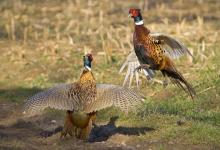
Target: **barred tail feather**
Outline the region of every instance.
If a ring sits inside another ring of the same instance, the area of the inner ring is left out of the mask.
[[[192,86],[189,84],[181,74],[182,73],[180,73],[176,70],[162,70],[162,72],[163,74],[168,76],[173,84],[177,85],[178,87],[182,89],[191,96],[191,97],[193,100],[196,95],[196,93]],[[185,87],[181,84],[182,82],[185,86]]]

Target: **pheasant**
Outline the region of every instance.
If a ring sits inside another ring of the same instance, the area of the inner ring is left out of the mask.
[[[141,65],[134,70],[147,69],[156,70],[160,70],[165,77],[169,77],[172,83],[176,85],[188,93],[191,97],[193,99],[196,94],[195,90],[193,88],[176,68],[172,60],[172,58],[176,58],[184,54],[188,54],[192,56],[188,49],[179,42],[171,37],[164,34],[158,33],[151,33],[149,29],[145,27],[144,28],[144,24],[141,13],[140,14],[140,9],[130,9],[129,12],[129,16],[134,19],[135,26],[135,30],[133,36],[133,41],[135,53]],[[170,49],[166,48],[167,46],[171,48]]]
[[[133,111],[144,101],[144,97],[130,89],[125,88],[117,85],[107,84],[97,84],[91,70],[91,63],[93,59],[92,54],[88,54],[83,57],[84,68],[80,77],[79,81],[69,84],[61,84],[44,91],[38,93],[32,97],[28,98],[24,109],[24,113],[27,116],[31,116],[35,115],[39,113],[43,110],[48,107],[63,110],[67,110],[66,114],[66,118],[63,130],[60,137],[64,137],[68,134],[84,140],[87,140],[92,128],[92,124],[95,122],[97,111],[98,111],[107,107],[114,106],[119,107],[123,112]]]

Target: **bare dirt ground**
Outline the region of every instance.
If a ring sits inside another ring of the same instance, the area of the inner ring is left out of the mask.
[[[212,146],[208,145],[193,145],[175,144],[171,142],[159,141],[144,141],[138,138],[140,136],[144,134],[149,134],[152,132],[156,132],[156,130],[152,128],[143,127],[143,128],[116,126],[115,124],[117,121],[118,117],[114,117],[110,118],[109,122],[101,123],[98,122],[96,126],[93,128],[92,132],[88,141],[83,141],[73,138],[69,136],[63,139],[60,139],[60,131],[62,130],[62,126],[63,122],[62,118],[55,119],[49,116],[45,117],[40,116],[32,118],[22,118],[22,116],[19,112],[22,110],[21,106],[16,105],[12,103],[4,102],[0,103],[2,109],[0,111],[0,149],[5,149],[7,150],[14,149],[18,150],[23,149],[73,149],[77,149],[81,150],[86,149],[106,150],[110,149],[117,150],[131,150],[138,149],[142,150],[151,149],[190,149],[194,150],[211,149],[218,149],[219,147]]]

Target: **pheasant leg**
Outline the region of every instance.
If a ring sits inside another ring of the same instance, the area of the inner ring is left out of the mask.
[[[96,112],[91,112],[93,113],[87,114],[88,116],[88,120],[87,125],[77,131],[79,131],[79,135],[77,132],[78,136],[77,134],[76,137],[82,140],[87,140],[88,139],[92,129],[92,127],[95,121],[96,117]]]
[[[140,71],[142,69],[149,69],[150,67],[150,65],[146,64],[142,64],[133,70],[135,71],[133,72]]]
[[[88,139],[92,129],[92,120],[90,119],[88,126],[80,130],[80,132],[77,138],[81,139],[82,140],[87,140]]]
[[[72,113],[74,112],[70,111],[67,111],[66,114],[66,118],[63,130],[61,133],[61,134],[60,138],[65,137],[66,137],[67,134],[71,135],[69,136],[74,136],[76,131],[76,128],[73,124],[73,118]]]

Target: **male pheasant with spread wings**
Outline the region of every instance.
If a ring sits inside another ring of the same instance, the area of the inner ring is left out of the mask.
[[[144,24],[141,13],[140,14],[140,9],[130,9],[129,12],[129,16],[133,18],[134,20],[135,26],[135,30],[133,36],[133,41],[135,53],[141,65],[136,69],[143,69],[160,70],[164,76],[165,76],[169,77],[172,83],[173,83],[185,91],[189,93],[189,95],[193,98],[196,94],[195,90],[193,88],[176,68],[174,64],[171,59],[172,58],[176,58],[186,53],[191,55],[191,54],[186,47],[184,47],[181,43],[170,37],[166,35],[157,33],[150,33],[150,31],[148,28],[144,27]],[[167,48],[166,46],[170,47],[171,49]]]
[[[48,107],[63,110],[67,110],[66,120],[64,126],[63,132],[61,133],[61,137],[65,136],[68,134],[84,140],[87,140],[92,128],[92,124],[95,120],[97,111],[98,111],[107,107],[114,106],[119,107],[122,111],[126,112],[134,110],[137,106],[141,104],[144,100],[142,96],[129,89],[115,85],[107,84],[97,84],[93,75],[91,71],[91,63],[93,59],[92,54],[86,54],[83,59],[84,64],[84,68],[79,80],[71,84],[64,84],[58,85],[49,89],[36,94],[32,97],[27,99],[24,113],[28,116],[32,116],[40,112]]]

